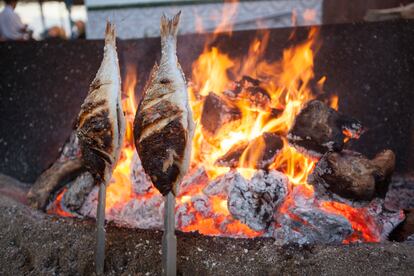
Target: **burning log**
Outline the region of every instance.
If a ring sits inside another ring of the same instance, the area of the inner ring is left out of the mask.
[[[397,226],[394,230],[390,235],[390,239],[395,240],[401,242],[408,240],[410,240],[414,241],[414,209],[406,209],[408,210],[404,210],[405,220]]]
[[[296,117],[293,127],[291,128],[287,137],[290,144],[302,151],[313,157],[319,157],[328,151],[341,151],[343,148],[345,139],[357,138],[362,134],[363,130],[362,124],[358,120],[350,118],[340,113],[318,100],[313,100],[308,103],[300,112]]]
[[[78,211],[83,205],[87,197],[92,190],[94,186],[94,180],[92,175],[88,172],[84,172],[75,179],[68,187],[67,191],[64,193],[63,198],[64,203],[67,208],[72,211]]]
[[[242,115],[240,110],[235,106],[229,102],[224,100],[211,91],[205,99],[201,116],[201,121],[202,129],[205,134],[205,137],[214,137],[217,133],[225,128],[231,129],[234,126],[239,124]]]
[[[232,178],[235,180],[230,191],[228,199],[228,208],[231,214],[237,219],[246,224],[251,228],[257,231],[265,230],[269,225],[273,219],[273,216],[276,209],[283,201],[287,194],[288,178],[279,172],[274,170],[267,173],[262,170],[258,170],[255,174],[249,181],[242,177]]]
[[[215,163],[217,166],[230,167],[234,168],[239,166],[244,167],[252,166],[257,169],[264,169],[268,166],[273,163],[277,155],[283,147],[283,142],[279,135],[275,133],[264,133],[264,134],[256,138],[248,143],[241,143],[234,146],[224,155],[218,159]],[[240,159],[244,154],[243,158],[250,162],[243,162],[240,165]]]
[[[49,202],[50,199],[54,192],[55,192],[67,182],[74,178],[84,170],[81,159],[81,155],[80,151],[79,142],[75,132],[73,132],[68,140],[65,144],[59,157],[52,166],[43,172],[38,178],[28,193],[27,197],[30,205],[35,208],[44,210]]]
[[[388,185],[395,166],[395,154],[390,150],[386,150],[380,153],[371,160],[359,153],[345,150],[341,152],[328,152],[320,159],[308,180],[311,183],[321,192],[325,189],[342,197],[350,199],[361,200],[372,200],[375,196],[384,197],[388,189]]]

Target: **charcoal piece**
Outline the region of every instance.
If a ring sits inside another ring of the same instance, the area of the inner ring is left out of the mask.
[[[273,217],[275,210],[283,201],[287,193],[288,178],[281,173],[273,170],[267,173],[259,169],[250,180],[247,180],[242,177],[240,178],[234,178],[234,183],[228,198],[228,208],[233,217],[239,220],[254,230],[259,231],[265,230],[273,219]]]
[[[268,167],[275,159],[277,155],[283,147],[283,142],[279,135],[275,133],[264,133],[264,134],[254,139],[248,143],[240,143],[232,147],[226,154],[221,157],[215,162],[217,166],[231,167],[233,168],[241,166],[242,167],[252,167],[258,169],[264,169]],[[244,154],[244,158],[249,161],[242,164],[240,164],[240,157]],[[258,155],[257,151],[260,151]]]
[[[205,99],[202,111],[201,118],[201,123],[203,132],[207,138],[211,138],[215,136],[219,131],[226,127],[232,128],[230,127],[236,125],[240,124],[241,115],[241,111],[235,106],[228,101],[227,102],[211,91]]]
[[[135,151],[131,164],[131,179],[133,191],[138,195],[144,195],[154,191],[155,188],[151,181],[149,177],[145,172],[142,166],[141,160],[139,158],[137,153]]]
[[[405,210],[404,211],[405,218],[403,222],[402,222],[391,232],[390,236],[389,236],[391,240],[396,240],[394,241],[402,242],[408,240],[408,238],[413,236],[414,234],[414,208]]]
[[[298,149],[311,156],[319,158],[320,156],[328,151],[341,151],[343,148],[345,138],[357,138],[361,135],[363,130],[362,125],[358,120],[350,118],[329,107],[321,101],[313,100],[306,104],[306,105],[295,118],[295,121],[287,136],[289,143]]]
[[[378,154],[374,159],[370,160],[361,154],[353,151],[345,150],[341,152],[329,152],[322,156],[308,180],[308,182],[314,185],[317,192],[324,193],[324,189],[346,199],[371,201],[374,197],[379,197],[384,198],[388,188],[389,182],[395,166],[395,154],[390,150],[386,150]]]
[[[275,212],[274,221],[269,228],[270,235],[274,237],[276,244],[282,245],[295,243],[300,245],[309,244],[341,244],[347,237],[353,233],[352,227],[349,221],[343,216],[327,212],[319,208],[318,203],[312,194],[310,197],[307,192],[304,191],[305,187],[301,186],[296,186],[289,194],[282,206]]]
[[[67,185],[68,187],[67,191],[64,193],[63,198],[64,205],[70,210],[76,212],[81,208],[87,197],[93,188],[94,184],[94,180],[92,175],[88,172],[84,172],[78,176],[75,180]]]
[[[52,197],[53,193],[57,192],[64,184],[73,179],[85,170],[85,169],[81,160],[81,153],[78,139],[75,132],[73,132],[64,146],[58,159],[38,177],[36,181],[29,191],[27,197],[30,205],[35,208],[44,210]]]

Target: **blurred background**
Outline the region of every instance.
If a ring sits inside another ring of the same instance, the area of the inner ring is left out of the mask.
[[[45,39],[75,39],[80,38],[97,39],[103,37],[106,19],[113,21],[117,24],[119,38],[123,39],[158,36],[159,20],[161,13],[172,14],[181,9],[182,15],[181,33],[211,32],[219,26],[221,30],[226,31],[232,24],[235,30],[243,30],[261,28],[275,28],[291,26],[314,25],[366,21],[378,21],[399,18],[414,18],[414,7],[408,4],[413,1],[395,0],[276,0],[272,1],[254,0],[229,1],[211,0],[207,1],[191,0],[175,0],[171,1],[159,0],[70,0],[58,1],[36,0],[19,0],[16,5],[14,11],[27,26],[31,38],[36,40]],[[0,11],[4,9],[7,1],[2,0],[0,4]],[[3,40],[9,40],[3,36]],[[29,39],[27,35],[24,39]]]

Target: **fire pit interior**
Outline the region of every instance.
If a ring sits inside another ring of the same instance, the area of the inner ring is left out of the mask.
[[[177,230],[219,237],[242,238],[269,238],[278,245],[307,245],[385,242],[391,238],[403,241],[414,240],[412,229],[414,178],[410,176],[414,159],[412,80],[413,22],[351,24],[304,28],[187,35],[179,38],[178,54],[187,77],[192,110],[197,124],[192,149],[191,169],[178,189],[176,209]],[[24,78],[16,91],[6,89],[14,80],[2,77],[2,107],[10,115],[19,108],[27,108],[26,114],[35,116],[17,115],[7,122],[2,119],[1,153],[5,161],[1,167],[2,171],[22,181],[34,183],[28,192],[28,204],[51,215],[79,218],[96,218],[97,192],[92,177],[82,165],[78,140],[70,126],[87,91],[86,85],[93,77],[93,70],[79,74],[80,64],[72,66],[68,60],[69,69],[51,73],[60,76],[36,88],[51,101],[45,104],[50,116],[62,116],[63,121],[50,124],[51,130],[47,130],[47,123],[30,103],[38,96],[25,94],[20,89],[35,88],[41,80]],[[127,121],[127,131],[121,157],[107,190],[106,219],[117,227],[162,230],[164,200],[144,172],[134,147],[132,123],[153,60],[158,58],[158,39],[118,41],[123,79],[123,105]],[[26,70],[37,70],[44,51],[55,51],[56,57],[64,53],[65,44],[57,42],[46,45],[35,44],[22,46],[13,43],[0,45],[1,55],[11,51],[24,55],[37,48],[39,57]],[[60,80],[68,95],[74,98],[66,110],[56,108],[66,100],[53,96]],[[90,53],[99,52],[100,41],[89,41],[75,47],[87,48]],[[14,61],[7,59],[1,62],[18,69],[28,62],[23,59]],[[20,175],[21,164],[11,153],[17,149],[28,169]],[[97,68],[99,57],[81,55],[85,62]],[[50,144],[41,138],[49,131],[56,131]],[[47,156],[30,158],[37,147]],[[3,132],[14,124],[19,128],[8,133]],[[45,132],[30,129],[33,123]],[[30,150],[18,150],[22,143]],[[78,55],[73,64],[82,59]]]

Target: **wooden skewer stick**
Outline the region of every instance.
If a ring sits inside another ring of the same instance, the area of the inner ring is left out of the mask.
[[[163,275],[170,276],[176,276],[177,247],[177,241],[175,233],[175,217],[174,213],[175,209],[175,197],[171,191],[165,197],[165,201],[164,226],[164,232],[162,240],[162,250],[163,258],[162,256]]]
[[[96,246],[95,265],[96,263],[96,275],[104,275],[105,246],[105,218],[106,196],[106,183],[101,183],[99,187],[98,204],[97,211],[97,215]]]

